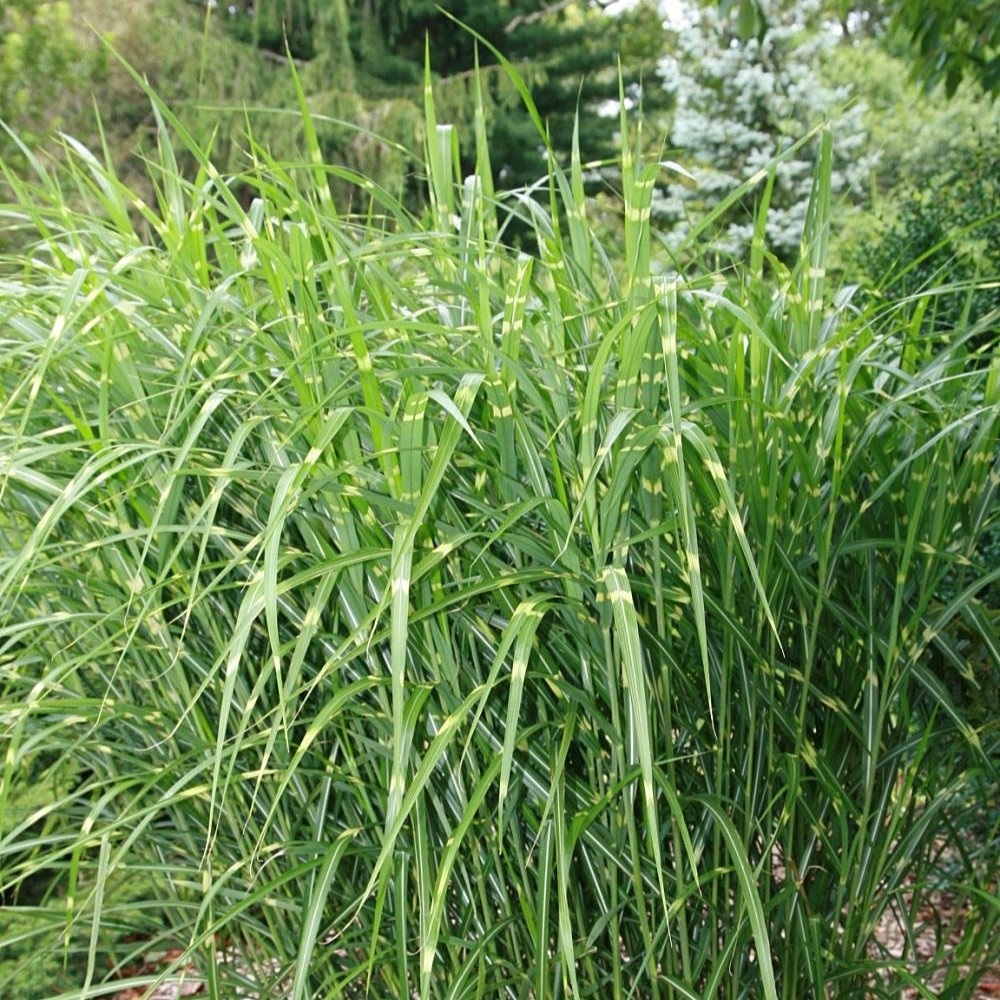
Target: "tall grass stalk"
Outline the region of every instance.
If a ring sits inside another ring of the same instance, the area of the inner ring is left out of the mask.
[[[974,656],[996,665],[996,567],[983,564],[978,542],[997,520],[999,356],[971,350],[975,329],[937,345],[825,284],[831,139],[823,134],[800,265],[788,271],[757,241],[749,265],[718,281],[658,274],[648,206],[660,168],[622,149],[623,268],[590,228],[579,153],[530,192],[493,193],[484,128],[477,129],[477,173],[461,178],[450,126],[437,123],[428,89],[426,163],[431,210],[422,219],[360,177],[371,207],[362,218],[337,215],[306,108],[304,161],[278,163],[248,138],[251,166],[229,179],[154,95],[160,143],[147,168],[158,199],[141,204],[104,158],[67,139],[64,164],[6,178],[14,196],[1,212],[26,249],[4,261],[0,306],[0,725],[5,747],[0,804],[0,893],[11,924],[0,945],[28,956],[0,992],[7,996],[47,954],[65,960],[31,995],[77,1000],[155,984],[194,965],[213,996],[354,997],[770,997],[894,996],[905,980],[929,997],[932,973],[880,948],[873,930],[891,905],[912,929],[947,857],[969,927],[949,996],[969,998],[996,949],[996,818],[968,789],[996,789],[997,722],[972,725],[949,693]],[[199,165],[195,177],[180,175],[177,149]],[[514,223],[531,254],[505,242]]]

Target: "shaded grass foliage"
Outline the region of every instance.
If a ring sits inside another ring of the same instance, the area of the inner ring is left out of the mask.
[[[890,996],[929,977],[873,944],[878,917],[903,891],[930,892],[942,839],[955,849],[955,885],[972,915],[947,985],[966,998],[995,951],[996,802],[969,800],[970,781],[995,796],[996,718],[971,725],[948,692],[972,655],[997,668],[996,611],[985,599],[1000,572],[977,555],[979,540],[996,520],[999,360],[971,327],[942,344],[824,287],[831,140],[823,136],[800,264],[767,260],[762,219],[750,261],[723,281],[656,275],[648,206],[659,167],[621,152],[625,263],[610,261],[588,227],[581,162],[550,170],[533,192],[493,193],[481,117],[476,175],[455,176],[455,135],[426,104],[429,211],[420,219],[361,177],[371,210],[363,217],[338,215],[307,114],[303,162],[275,162],[249,139],[251,164],[238,179],[254,200],[237,200],[205,149],[154,99],[161,141],[147,168],[157,198],[141,203],[102,158],[69,141],[65,165],[7,179],[16,195],[2,215],[33,242],[3,266],[0,436],[0,719],[5,747],[0,848],[3,906],[19,918],[1,945],[66,956],[81,975],[71,990],[41,983],[44,996],[95,997],[154,983],[194,960],[214,997],[256,982],[267,996],[754,997]],[[517,254],[502,239],[511,218],[533,230],[537,254]],[[179,946],[184,954],[159,972],[135,972],[147,952]],[[200,165],[191,179],[176,170],[178,147]],[[140,899],[115,886],[148,884]]]

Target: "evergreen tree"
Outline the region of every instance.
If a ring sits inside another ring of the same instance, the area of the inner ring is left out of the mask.
[[[657,68],[667,40],[655,5],[644,3],[612,17],[597,3],[545,4],[535,0],[512,0],[510,4],[484,3],[480,0],[450,0],[450,13],[488,40],[524,72],[555,151],[569,151],[578,112],[580,148],[584,161],[606,160],[615,157],[615,119],[606,114],[619,97],[618,58],[630,99],[638,100],[642,83],[642,99],[648,110],[665,110],[669,101]],[[505,187],[534,182],[545,169],[541,146],[534,124],[503,78],[492,76],[496,111],[490,123],[491,154],[498,177]],[[424,32],[429,36],[433,69],[444,77],[459,78],[473,69],[474,40],[443,16],[429,0],[422,0],[423,13],[415,10],[406,36],[415,47],[405,51],[412,60],[421,59]],[[480,62],[493,63],[493,55],[479,46]]]
[[[349,21],[346,0],[235,0],[225,5],[225,23],[235,38],[283,57],[287,51],[295,59],[308,61],[317,58],[335,61],[342,70],[349,71],[351,55],[348,43]]]
[[[425,42],[429,42],[432,69],[441,91],[455,90],[457,99],[444,112],[453,118],[470,117],[469,84],[476,58],[477,40],[455,22],[463,23],[489,43],[477,47],[491,113],[488,125],[494,170],[505,187],[531,183],[545,171],[543,144],[514,87],[497,71],[492,46],[523,71],[556,150],[569,150],[577,109],[580,114],[580,146],[585,161],[606,158],[613,154],[614,125],[601,111],[618,98],[618,57],[631,99],[638,99],[640,81],[656,82],[643,90],[647,107],[665,107],[667,94],[656,75],[666,36],[654,0],[645,0],[616,15],[604,11],[609,1],[473,0],[356,0],[345,7],[345,0],[265,0],[241,0],[228,6],[227,26],[241,39],[276,53],[283,52],[285,36],[292,56],[305,61],[324,59],[336,66],[351,65],[357,90],[368,98],[410,99],[419,105],[425,58]]]
[[[859,187],[872,165],[866,150],[862,105],[847,106],[849,90],[826,85],[817,68],[825,48],[836,42],[830,33],[812,28],[819,4],[801,3],[785,10],[779,0],[761,0],[769,27],[763,38],[744,37],[736,15],[722,16],[715,7],[693,12],[687,26],[677,32],[675,54],[668,62],[668,84],[676,93],[677,105],[670,138],[680,161],[694,176],[697,184],[671,183],[660,193],[653,207],[661,222],[671,228],[667,243],[680,247],[691,225],[746,181],[767,168],[772,159],[822,121],[831,121],[835,130],[836,165],[832,181],[835,194]],[[778,164],[766,228],[768,247],[780,257],[792,257],[798,250],[812,182],[814,153],[808,145]],[[752,196],[736,204],[719,220],[713,236],[715,249],[725,254],[741,254],[754,232],[755,201]]]

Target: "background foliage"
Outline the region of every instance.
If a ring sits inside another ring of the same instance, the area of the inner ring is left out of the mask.
[[[910,63],[912,76],[929,90],[942,83],[949,97],[955,93],[963,79],[974,80],[993,96],[1000,92],[1000,13],[992,0],[959,0],[947,4],[924,0],[826,0],[824,7],[839,20],[845,35],[883,34],[899,55],[905,53]],[[769,12],[762,0],[717,0],[720,11],[737,11],[742,37],[763,36],[769,29]]]

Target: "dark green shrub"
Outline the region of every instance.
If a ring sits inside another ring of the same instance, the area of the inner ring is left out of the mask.
[[[1000,130],[972,135],[968,143],[948,151],[942,163],[930,165],[903,196],[897,213],[884,229],[880,237],[855,249],[853,257],[883,301],[901,306],[905,316],[920,318],[922,331],[946,334],[964,324],[984,324],[977,342],[995,339],[1000,323],[1000,286],[996,280],[1000,272]]]

